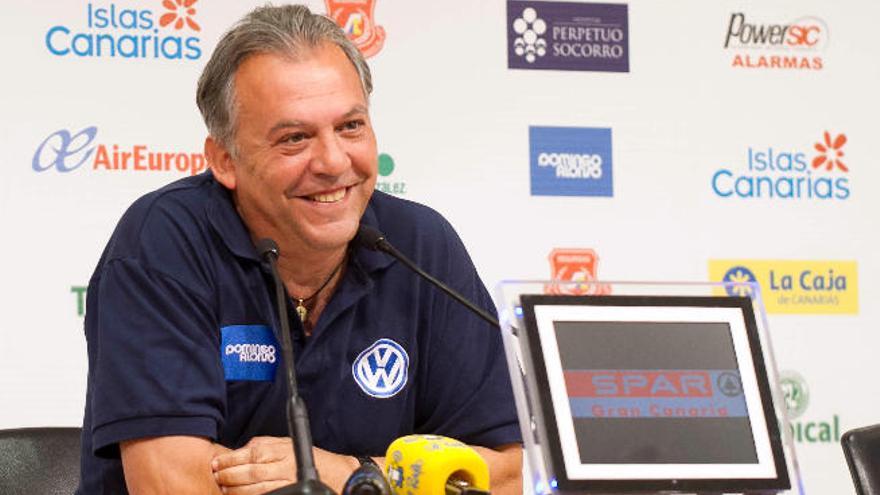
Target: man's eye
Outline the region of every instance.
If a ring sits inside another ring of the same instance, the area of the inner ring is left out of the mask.
[[[285,136],[282,140],[283,143],[291,144],[295,144],[300,142],[306,139],[306,133],[296,133]]]
[[[346,122],[340,126],[340,130],[349,131],[357,130],[364,125],[364,121],[360,120],[354,120]]]

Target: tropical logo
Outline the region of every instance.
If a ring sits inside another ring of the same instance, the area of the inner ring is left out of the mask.
[[[36,172],[54,171],[60,173],[69,173],[83,168],[101,172],[170,172],[194,175],[206,169],[207,161],[204,155],[198,152],[184,152],[159,149],[143,144],[126,145],[97,142],[98,128],[92,125],[75,132],[63,128],[50,134],[37,146],[31,162],[32,169]]]
[[[79,18],[56,24],[48,29],[44,38],[46,48],[53,55],[64,57],[187,60],[196,60],[202,57],[201,39],[197,34],[202,30],[197,18],[196,0],[155,0],[152,7],[130,6],[131,2],[88,2],[84,4]]]
[[[844,159],[844,147],[848,139],[844,133],[837,134],[826,131],[809,147],[786,147],[762,146],[748,147],[743,166],[736,168],[726,166],[717,170],[711,177],[711,188],[715,195],[721,198],[730,199],[801,201],[846,201],[851,195],[848,163]]]
[[[329,16],[341,27],[348,37],[358,48],[365,58],[370,58],[380,52],[384,45],[386,34],[383,27],[376,25],[374,18],[374,12],[376,0],[325,0],[325,5]]]
[[[722,259],[709,261],[709,276],[712,281],[738,283],[751,282],[759,284],[764,305],[767,313],[800,314],[858,314],[858,276],[857,263],[853,261],[815,260],[788,260]],[[750,286],[730,284],[723,289],[732,296],[753,296]]]
[[[376,190],[397,196],[404,196],[407,192],[407,184],[405,181],[397,180],[394,174],[396,167],[394,159],[388,153],[380,153],[378,157],[378,172],[379,178],[376,183]]]
[[[811,400],[810,392],[807,382],[802,375],[795,371],[789,370],[782,370],[779,379],[787,411],[792,437],[795,442],[801,444],[836,444],[840,442],[841,432],[840,416],[835,413],[828,417],[816,419],[807,414]]]
[[[742,12],[737,12],[730,15],[723,47],[733,52],[730,65],[735,68],[793,70],[821,70],[825,67],[822,54],[829,41],[829,31],[825,22],[821,19],[811,16],[804,16],[789,22],[772,22],[757,21]]]
[[[549,255],[551,274],[551,280],[578,282],[576,283],[548,284],[545,288],[545,292],[549,294],[588,295],[606,295],[611,293],[611,285],[603,283],[597,283],[598,256],[593,249],[568,248],[564,249],[557,248],[552,250]]]

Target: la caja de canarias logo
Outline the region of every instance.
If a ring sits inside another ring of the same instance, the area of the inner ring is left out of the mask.
[[[186,60],[199,60],[203,53],[199,34],[202,29],[197,17],[198,0],[154,0],[145,2],[120,1],[116,2],[76,1],[81,7],[78,16],[54,21],[53,25],[47,29],[44,38],[45,47],[51,54],[62,57],[142,59]]]
[[[46,172],[50,171],[65,173],[86,169],[97,172],[174,172],[192,175],[199,173],[207,168],[207,161],[203,153],[169,150],[144,144],[122,145],[124,144],[101,142],[98,138],[98,127],[90,126],[77,131],[61,129],[50,134],[36,147],[31,163],[32,169],[36,172]]]
[[[762,145],[746,147],[742,163],[737,166],[724,166],[716,170],[711,177],[710,184],[712,191],[717,197],[727,199],[799,201],[846,201],[851,197],[850,163],[845,157],[845,150],[848,140],[845,134],[826,131],[809,145],[796,146]]]
[[[795,442],[801,444],[813,444],[817,443],[836,444],[840,442],[841,432],[840,416],[834,412],[831,417],[813,418],[806,414],[808,412],[811,400],[811,396],[807,381],[800,373],[790,370],[781,370],[779,380],[784,397],[784,401],[788,415],[790,430]]]
[[[611,285],[597,282],[598,256],[593,249],[568,248],[564,249],[552,249],[549,256],[552,280],[567,281],[578,283],[548,284],[545,288],[545,293],[550,294],[583,295],[606,295],[611,293]]]
[[[753,15],[742,12],[731,13],[728,22],[723,47],[732,53],[731,64],[732,68],[780,70],[822,70],[825,64],[822,54],[829,42],[829,30],[827,25],[822,19],[811,16],[802,16],[789,22],[757,20]]]
[[[858,314],[858,274],[856,261],[723,259],[709,261],[709,275],[711,281],[732,282],[751,282],[758,283],[761,290],[763,303],[768,313],[807,314]],[[731,285],[725,288],[728,295],[745,297],[751,295],[748,286]]]
[[[374,11],[377,0],[325,0],[327,15],[341,27],[348,37],[358,48],[365,58],[370,58],[380,52],[384,45],[386,34],[384,28],[375,24]]]

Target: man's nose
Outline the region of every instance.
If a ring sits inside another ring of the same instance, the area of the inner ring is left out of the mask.
[[[316,143],[316,149],[310,164],[310,170],[317,175],[323,175],[336,176],[340,175],[350,167],[350,159],[342,145],[338,136],[334,134],[320,137]]]

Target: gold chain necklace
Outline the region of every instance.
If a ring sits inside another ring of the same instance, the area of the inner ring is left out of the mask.
[[[295,296],[291,296],[297,301],[297,305],[295,309],[302,323],[306,322],[308,315],[308,310],[305,305],[306,302],[310,301],[320,294],[322,290],[326,287],[335,276],[347,259],[347,255],[345,255],[340,263],[339,263],[326,280],[312,295],[304,298],[299,298]]]

